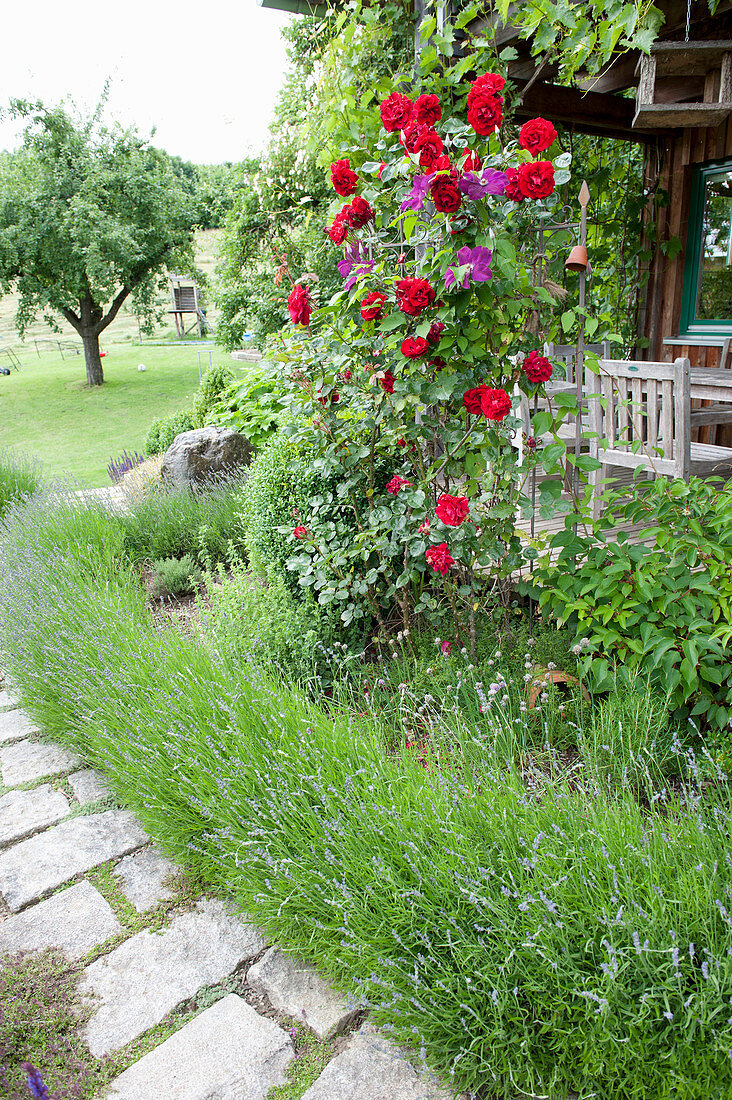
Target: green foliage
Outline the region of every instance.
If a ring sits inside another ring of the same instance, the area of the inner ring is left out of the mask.
[[[164,419],[156,418],[151,423],[145,442],[145,453],[150,456],[165,453],[178,434],[218,422],[211,414],[220,401],[223,394],[231,384],[235,374],[226,366],[214,365],[205,372],[190,409],[183,409]]]
[[[146,437],[144,447],[146,455],[151,456],[165,453],[172,443],[177,435],[192,430],[196,427],[192,411],[182,410],[163,419],[154,418],[151,424]]]
[[[30,458],[0,449],[0,520],[11,505],[31,495],[38,490],[41,484],[41,474],[38,464]]]
[[[152,562],[154,573],[149,584],[150,594],[155,597],[175,596],[193,593],[200,585],[204,576],[191,554],[186,554],[182,559],[170,558],[158,559]]]
[[[608,690],[613,683],[612,662],[641,668],[668,692],[675,709],[707,727],[709,743],[729,749],[729,723],[732,716],[732,680],[729,674],[729,643],[732,633],[732,531],[729,524],[732,488],[696,478],[687,483],[662,479],[636,483],[630,500],[619,494],[609,494],[606,512],[588,535],[566,531],[555,535],[548,546],[560,552],[555,563],[540,559],[532,577],[541,607],[576,628],[578,637],[588,637],[592,647],[582,661],[587,675],[595,690]],[[646,543],[635,546],[613,528],[625,522],[641,523]]]
[[[214,365],[207,370],[203,376],[199,390],[194,400],[192,412],[195,428],[205,427],[209,422],[216,423],[216,420],[209,420],[209,415],[220,399],[223,394],[234,380],[235,374],[228,366]]]
[[[242,433],[250,442],[256,450],[261,450],[285,420],[282,401],[283,390],[279,380],[265,361],[262,366],[246,366],[243,380],[235,380],[225,389],[211,411],[211,421],[224,426],[229,426]]]

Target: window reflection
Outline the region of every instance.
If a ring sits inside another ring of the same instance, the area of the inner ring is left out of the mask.
[[[704,196],[701,255],[696,308],[696,320],[732,320],[732,170],[723,170],[707,177]]]

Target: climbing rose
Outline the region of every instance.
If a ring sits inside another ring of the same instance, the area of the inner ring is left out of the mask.
[[[379,168],[377,174],[377,178],[381,179],[383,171],[386,166],[386,163],[382,161],[383,162],[380,162]]]
[[[518,184],[523,195],[528,198],[541,199],[551,195],[555,188],[554,171],[553,163],[546,161],[535,161],[521,165],[518,170]]]
[[[468,121],[475,131],[482,136],[489,136],[501,124],[503,116],[503,99],[500,93],[505,84],[505,79],[497,74],[486,73],[476,79],[471,86],[468,96]]]
[[[528,151],[535,157],[549,148],[557,138],[557,133],[552,123],[542,118],[536,118],[525,123],[520,130],[519,141],[520,146]]]
[[[350,196],[355,192],[358,182],[358,175],[350,168],[350,159],[344,159],[334,162],[331,166],[331,182],[337,194],[344,197]]]
[[[301,284],[296,284],[293,288],[288,298],[288,307],[291,320],[293,324],[298,324],[309,325],[311,314],[311,307],[309,295],[309,288]]]
[[[343,212],[348,225],[354,229],[360,229],[374,218],[374,212],[368,201],[364,199],[360,196],[356,195],[351,204],[344,207]]]
[[[360,313],[364,320],[378,320],[382,317],[385,303],[387,299],[386,295],[380,292],[372,291],[367,294],[362,301]]]
[[[409,153],[413,153],[416,151],[417,141],[425,127],[420,126],[413,118],[405,126],[399,138],[401,146]]]
[[[386,370],[384,373],[383,378],[379,379],[379,383],[386,394],[392,394],[394,391],[394,377],[391,371]]]
[[[435,208],[441,213],[455,213],[462,204],[462,196],[455,179],[450,175],[438,175],[431,181],[430,192]]]
[[[302,525],[297,525],[294,529],[292,533],[295,538],[299,540],[303,539],[308,537],[309,533],[306,527]]]
[[[445,359],[441,357],[437,357],[429,361],[430,366],[434,367],[436,373],[440,371],[446,367],[447,363]]]
[[[440,321],[434,321],[431,326],[427,334],[427,341],[431,344],[437,344],[439,341],[442,333],[446,327],[444,322]]]
[[[392,495],[397,495],[402,488],[411,486],[412,482],[396,474],[386,485],[386,492]]]
[[[414,151],[419,153],[419,165],[428,169],[432,169],[438,159],[444,153],[444,148],[442,140],[438,134],[434,130],[426,129],[421,132],[416,141]]]
[[[487,385],[481,385],[465,392],[463,396],[463,403],[468,412],[475,414],[482,414],[482,407],[481,403],[484,393],[489,392]]]
[[[446,575],[451,565],[454,564],[454,560],[449,551],[446,543],[442,543],[428,548],[425,554],[425,558],[434,570],[444,576]]]
[[[408,277],[398,281],[396,285],[396,294],[397,304],[402,312],[410,316],[419,316],[423,311],[434,303],[435,297],[435,292],[428,281],[417,277]]]
[[[453,496],[444,492],[439,499],[435,510],[438,518],[445,524],[449,526],[460,526],[467,517],[469,511],[468,498],[463,496]]]
[[[414,111],[417,122],[422,125],[432,126],[442,118],[442,110],[437,96],[433,94],[425,94],[419,96],[414,103]]]
[[[463,158],[462,167],[463,171],[467,172],[471,171],[476,172],[480,171],[482,164],[482,160],[477,152],[466,147],[463,153]]]
[[[547,358],[539,355],[538,351],[532,350],[529,355],[525,358],[522,367],[523,371],[527,378],[533,383],[542,383],[548,380],[552,376],[553,370],[553,366]]]
[[[392,132],[403,129],[413,116],[414,104],[408,96],[395,91],[390,94],[380,105],[380,115],[385,131]]]
[[[348,232],[347,217],[346,212],[350,209],[347,205],[336,215],[331,226],[325,228],[324,231],[329,237],[334,244],[341,244],[345,241]]]
[[[486,418],[491,420],[500,421],[511,411],[512,403],[510,396],[502,389],[496,389],[486,388],[481,398],[481,411]]]
[[[408,337],[401,343],[401,351],[404,356],[411,359],[415,359],[421,357],[428,351],[429,347],[427,339],[420,337]]]
[[[491,73],[485,73],[475,79],[472,84],[468,94],[468,104],[471,106],[487,96],[491,96],[498,95],[503,89],[505,85],[505,78],[497,74]]]
[[[516,203],[524,202],[526,197],[521,190],[518,181],[518,170],[508,167],[505,171],[508,181],[506,188],[506,197],[510,200]]]

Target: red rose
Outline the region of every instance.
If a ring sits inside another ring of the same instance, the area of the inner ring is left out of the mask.
[[[374,291],[367,294],[362,301],[360,313],[364,320],[377,320],[382,317],[387,296],[383,293]]]
[[[397,441],[397,446],[401,447],[405,447],[406,445],[406,440],[403,438],[399,438]]]
[[[482,136],[490,136],[501,124],[503,117],[503,101],[501,97],[496,96],[485,99],[468,108],[468,122],[477,133]]]
[[[435,299],[435,292],[428,281],[417,277],[409,277],[398,281],[396,285],[396,294],[397,304],[403,313],[412,316],[418,316],[427,308],[432,305]]]
[[[380,380],[378,381],[385,393],[389,394],[393,394],[394,390],[394,376],[388,369]]]
[[[440,321],[434,321],[431,326],[427,334],[427,341],[431,344],[436,344],[439,342],[441,334],[446,327],[444,322]]]
[[[482,166],[482,161],[477,152],[466,147],[463,153],[462,169],[466,172],[471,171],[479,172]]]
[[[452,176],[437,175],[430,185],[430,193],[436,209],[443,213],[455,213],[460,207],[462,203],[462,196],[455,180]]]
[[[324,231],[334,244],[341,244],[345,241],[348,231],[348,226],[346,220],[346,211],[349,207],[344,207],[335,217],[331,226],[325,228]]]
[[[368,201],[364,199],[360,196],[356,195],[351,204],[344,207],[343,210],[347,224],[354,229],[360,229],[374,218],[374,212]]]
[[[482,407],[481,403],[483,395],[489,388],[485,385],[481,385],[465,392],[463,396],[463,403],[468,412],[475,414],[482,414]]]
[[[383,162],[380,162],[379,168],[377,173],[377,177],[381,180],[383,170],[386,166],[386,163],[382,161]]]
[[[309,325],[311,314],[311,307],[309,295],[309,288],[301,284],[297,284],[293,288],[288,298],[288,307],[291,320],[293,324],[298,324]]]
[[[438,357],[429,361],[429,365],[433,367],[436,373],[439,372],[447,366],[447,363],[445,359],[440,357]]]
[[[306,527],[302,525],[297,525],[294,529],[292,533],[296,539],[303,539],[308,537],[309,533]]]
[[[506,190],[506,197],[510,200],[516,203],[524,202],[526,197],[521,190],[518,181],[518,171],[513,168],[506,168],[505,173],[508,178]]]
[[[553,370],[553,366],[547,358],[539,355],[538,351],[532,350],[524,360],[522,367],[524,373],[531,382],[536,384],[545,382],[552,376]]]
[[[448,550],[447,543],[442,543],[428,548],[425,555],[427,561],[435,571],[445,576],[454,560]]]
[[[352,377],[352,373],[350,369],[346,368],[341,374],[341,378],[345,381],[349,381]]]
[[[435,510],[438,518],[446,525],[456,527],[461,525],[468,516],[469,508],[467,497],[461,496],[457,497],[443,492],[439,499]]]
[[[510,396],[502,389],[486,388],[481,398],[481,411],[486,418],[491,420],[500,421],[504,419],[506,415],[511,412],[512,406],[512,402]]]
[[[551,194],[555,190],[554,169],[553,163],[546,161],[534,161],[520,166],[518,170],[518,184],[523,195],[528,198],[541,199]]]
[[[400,143],[405,150],[409,153],[414,153],[416,150],[416,143],[424,128],[417,123],[413,118],[405,126],[400,136]]]
[[[384,129],[390,132],[401,130],[412,118],[415,106],[409,97],[398,92],[393,92],[380,104],[380,115]]]
[[[435,171],[452,171],[453,167],[448,155],[443,155],[436,160],[433,167]]]
[[[415,359],[421,357],[428,351],[429,347],[428,341],[422,337],[408,337],[401,343],[401,351],[404,356],[411,359]]]
[[[331,181],[336,192],[341,196],[346,197],[351,195],[355,192],[358,182],[358,176],[350,167],[350,159],[344,159],[334,162],[331,166]]]
[[[442,110],[437,96],[433,94],[423,94],[418,97],[414,103],[414,111],[417,122],[423,125],[433,126],[442,116]]]
[[[433,168],[438,158],[443,154],[444,148],[442,140],[436,132],[432,130],[426,129],[421,132],[416,141],[414,151],[419,152],[419,165],[431,170]]]
[[[386,485],[386,492],[392,495],[397,495],[401,489],[413,485],[410,481],[396,474]]]
[[[497,74],[489,73],[485,73],[475,79],[472,84],[468,94],[468,105],[472,106],[476,101],[498,95],[503,89],[505,85],[505,78]]]
[[[535,157],[549,148],[557,138],[557,133],[552,123],[542,118],[536,118],[525,123],[520,130],[519,141],[520,146],[528,151]]]

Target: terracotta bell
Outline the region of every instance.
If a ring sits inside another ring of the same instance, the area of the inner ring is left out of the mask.
[[[586,247],[582,245],[578,245],[573,247],[565,263],[565,267],[569,270],[574,271],[579,271],[586,270],[588,266],[588,256]]]

